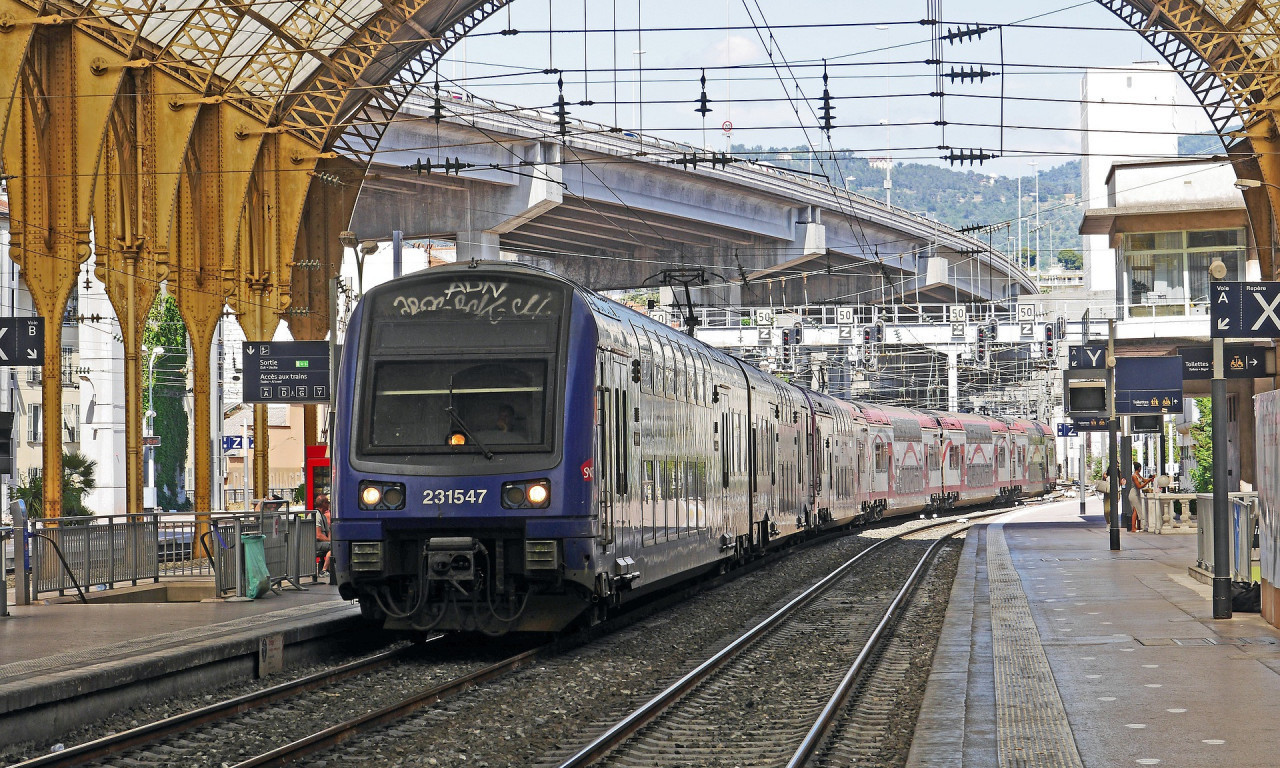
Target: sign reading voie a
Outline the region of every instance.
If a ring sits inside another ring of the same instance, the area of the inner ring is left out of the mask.
[[[1117,359],[1115,370],[1115,413],[1119,415],[1134,414],[1158,414],[1182,411],[1182,394],[1183,362],[1181,356],[1165,356],[1161,357],[1130,357]]]
[[[1210,284],[1210,304],[1211,336],[1215,338],[1280,338],[1280,282],[1233,282],[1215,281]]]
[[[306,403],[325,402],[329,401],[330,367],[328,341],[292,341],[288,342],[244,342],[242,347],[244,375],[243,403]]]

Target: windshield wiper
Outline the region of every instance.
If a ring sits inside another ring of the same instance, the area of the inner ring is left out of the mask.
[[[453,375],[450,375],[449,384],[449,405],[443,410],[449,415],[451,419],[462,431],[467,438],[479,448],[487,460],[492,461],[494,456],[493,452],[488,449],[483,443],[476,438],[466,424],[456,412],[453,406]]]
[[[444,409],[456,425],[461,429],[468,439],[479,448],[487,460],[493,461],[494,454],[480,441],[473,435],[471,431],[450,405]]]

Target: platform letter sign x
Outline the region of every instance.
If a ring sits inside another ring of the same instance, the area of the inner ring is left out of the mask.
[[[1210,307],[1211,335],[1217,338],[1280,338],[1280,283],[1270,282],[1214,282],[1212,286]]]
[[[1262,328],[1265,322],[1270,321],[1272,327],[1280,332],[1280,317],[1275,314],[1276,307],[1280,304],[1280,293],[1270,300],[1261,293],[1254,293],[1253,296],[1262,307],[1262,313],[1250,329],[1252,331],[1257,331]]]

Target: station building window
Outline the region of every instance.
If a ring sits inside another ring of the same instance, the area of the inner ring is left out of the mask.
[[[1206,314],[1210,280],[1208,269],[1214,260],[1221,260],[1227,268],[1226,280],[1238,281],[1244,279],[1247,241],[1244,228],[1138,233],[1125,233],[1122,242],[1125,291],[1122,297],[1128,317],[1156,317]]]

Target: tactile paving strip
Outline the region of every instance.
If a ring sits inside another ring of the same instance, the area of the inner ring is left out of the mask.
[[[287,621],[329,612],[354,610],[350,604],[320,603],[294,607],[211,625],[203,625],[177,631],[124,641],[119,643],[0,665],[0,682],[41,672],[105,661],[115,657],[137,655],[142,652],[175,645],[184,645],[196,640],[204,640],[215,636],[229,635],[267,623]]]
[[[1001,524],[987,526],[987,565],[990,596],[996,701],[997,741],[1000,765],[1011,768],[1083,768],[1063,705],[1018,575],[1012,562]]]

